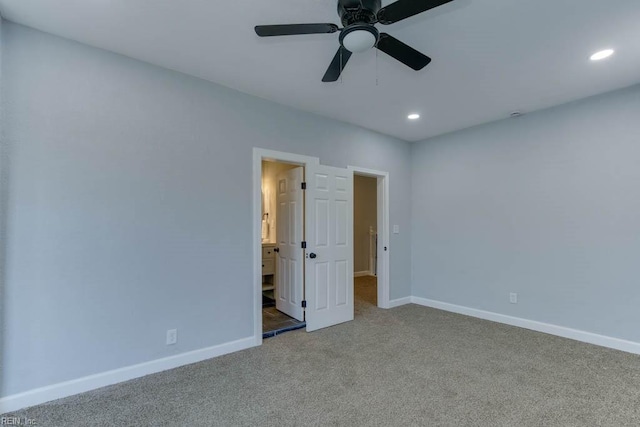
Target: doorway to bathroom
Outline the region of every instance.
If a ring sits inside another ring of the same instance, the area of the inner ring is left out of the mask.
[[[303,239],[304,199],[302,184],[304,180],[304,166],[297,164],[273,160],[262,160],[261,189],[262,210],[261,214],[262,280],[262,328],[263,338],[268,338],[284,332],[302,328],[306,326],[302,304],[304,298],[303,279],[303,261],[304,253],[301,244]]]

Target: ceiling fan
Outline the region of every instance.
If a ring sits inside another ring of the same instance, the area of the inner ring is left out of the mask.
[[[263,37],[310,34],[320,34],[340,32],[339,40],[340,46],[322,80],[324,82],[333,82],[337,81],[352,54],[366,51],[374,47],[387,54],[416,71],[422,69],[431,62],[431,58],[405,44],[387,33],[379,32],[374,25],[378,23],[385,25],[391,24],[453,1],[454,0],[399,0],[385,7],[381,7],[381,0],[338,0],[338,13],[344,28],[340,28],[336,25],[331,23],[319,24],[301,24],[267,25],[256,26],[255,31],[258,36]]]

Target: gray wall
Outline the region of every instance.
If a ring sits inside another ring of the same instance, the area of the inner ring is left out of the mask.
[[[377,228],[377,178],[354,175],[354,272],[370,271],[370,240],[369,227]]]
[[[4,136],[11,149],[8,199],[7,276],[3,305],[6,312],[2,396],[145,361],[248,337],[253,335],[252,232],[252,146],[320,157],[322,163],[345,168],[349,164],[390,172],[390,221],[407,231],[410,223],[410,146],[406,143],[352,126],[300,112],[180,74],[5,22],[2,107],[5,111]],[[391,236],[391,299],[410,295],[410,235],[406,233]],[[165,333],[168,328],[179,328],[178,345],[165,347]]]
[[[4,349],[4,327],[5,323],[4,319],[5,311],[3,301],[5,301],[5,253],[6,227],[6,205],[8,193],[6,184],[8,173],[8,154],[5,142],[4,129],[4,112],[3,105],[4,91],[2,87],[4,83],[3,75],[4,61],[3,63],[4,49],[4,21],[0,15],[0,379],[5,371],[3,359]]]
[[[412,146],[412,235],[413,295],[474,308],[545,322],[640,342],[640,85],[635,87],[529,115],[443,136]],[[518,292],[518,305],[509,304],[509,292]]]

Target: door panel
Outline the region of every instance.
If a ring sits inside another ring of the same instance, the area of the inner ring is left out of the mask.
[[[311,305],[318,311],[327,309],[329,301],[328,300],[329,297],[328,292],[329,287],[328,284],[329,283],[328,270],[329,270],[327,262],[315,262],[314,267],[315,272],[316,288],[316,297],[315,304]]]
[[[275,290],[276,308],[286,314],[300,321],[304,320],[304,313],[301,305],[303,297],[303,250],[301,246],[303,231],[303,197],[301,185],[303,178],[303,167],[298,167],[284,172],[278,175],[277,214],[277,246],[279,251],[277,255],[276,286]]]
[[[343,261],[337,261],[335,265],[336,265],[336,306],[340,307],[348,303],[347,292],[348,287],[347,282],[348,266],[347,262]]]
[[[327,247],[329,243],[329,200],[317,199],[314,201],[316,214],[315,231],[315,240],[314,244],[316,248],[320,248]]]
[[[353,294],[353,228],[353,175],[349,170],[319,165],[309,165],[307,171],[307,189],[305,194],[307,210],[306,220],[307,244],[305,263],[306,267],[305,284],[307,299],[307,308],[306,312],[307,332],[352,320],[354,315]]]

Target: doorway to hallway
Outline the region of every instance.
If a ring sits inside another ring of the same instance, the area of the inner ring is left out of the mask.
[[[378,303],[377,290],[377,247],[378,243],[377,202],[377,177],[356,174],[354,176],[354,259],[354,290],[355,316],[361,315],[367,307],[377,307]]]
[[[389,176],[386,172],[350,166],[349,169],[354,172],[354,289],[355,315],[363,314],[367,309],[375,307],[384,308],[389,308],[389,220]]]

